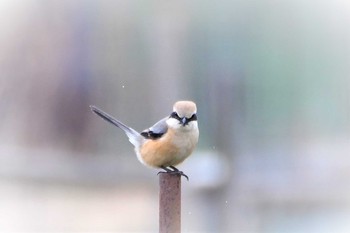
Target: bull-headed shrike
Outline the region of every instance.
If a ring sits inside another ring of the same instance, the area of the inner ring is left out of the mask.
[[[183,162],[193,151],[198,141],[199,134],[196,111],[197,112],[196,104],[191,101],[178,101],[173,106],[173,112],[168,116],[159,121],[151,127],[145,130],[140,133],[101,110],[94,106],[90,106],[91,110],[100,117],[123,130],[129,139],[130,142],[134,145],[136,154],[139,161],[143,164],[151,167],[164,169],[168,173],[178,174],[188,178],[183,172],[178,170],[175,166]]]

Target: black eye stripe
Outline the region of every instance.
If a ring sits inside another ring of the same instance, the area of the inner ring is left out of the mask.
[[[182,120],[178,115],[176,112],[172,112],[170,116],[170,118],[174,118],[180,121]],[[197,116],[198,115],[194,114],[189,118],[186,118],[188,122],[197,120]]]
[[[197,116],[198,115],[194,114],[191,116],[192,117],[188,119],[188,121],[192,121],[197,120]]]
[[[181,119],[176,112],[172,112],[170,116],[170,118],[174,118],[180,121],[181,121]]]

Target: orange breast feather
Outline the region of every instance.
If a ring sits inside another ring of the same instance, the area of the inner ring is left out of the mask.
[[[166,167],[171,166],[175,166],[182,162],[192,151],[192,148],[190,151],[183,148],[180,148],[173,143],[174,138],[176,136],[173,130],[169,129],[167,133],[163,137],[159,139],[146,141],[140,151],[141,156],[144,162],[148,165],[154,167],[159,167],[164,166]]]

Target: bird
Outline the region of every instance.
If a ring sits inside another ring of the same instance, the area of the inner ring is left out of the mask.
[[[128,126],[95,106],[91,105],[90,107],[93,112],[108,122],[124,131],[129,140],[134,147],[138,160],[143,164],[149,167],[156,168],[165,170],[157,173],[166,173],[175,174],[186,177],[189,180],[188,176],[183,172],[175,167],[191,155],[197,144],[199,137],[199,133],[197,117],[197,109],[196,104],[192,101],[182,100],[174,103],[173,110],[169,116],[163,118],[149,128],[139,132]]]

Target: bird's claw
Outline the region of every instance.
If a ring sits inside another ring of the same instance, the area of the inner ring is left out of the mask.
[[[177,170],[173,171],[169,169],[169,170],[164,171],[160,171],[156,174],[159,175],[161,173],[166,173],[180,176],[184,176],[187,180],[188,181],[189,181],[189,177],[184,173],[181,171]]]

